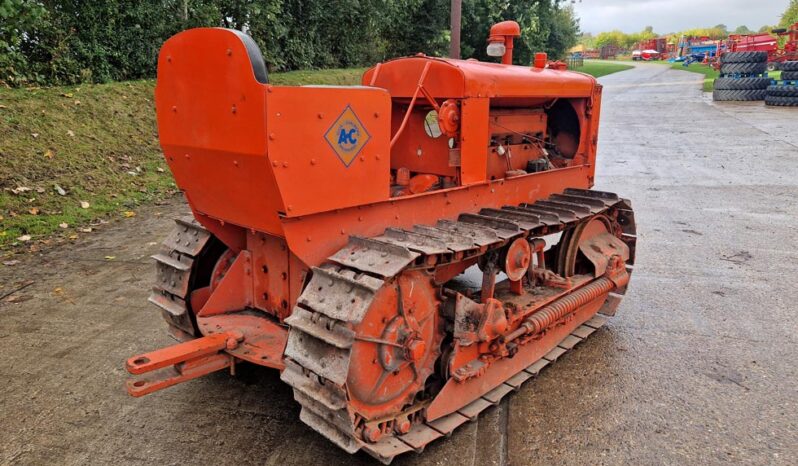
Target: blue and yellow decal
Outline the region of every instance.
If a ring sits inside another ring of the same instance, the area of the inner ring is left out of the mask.
[[[347,106],[335,121],[325,134],[325,138],[332,149],[343,163],[348,168],[369,140],[370,136],[360,120],[349,105]]]

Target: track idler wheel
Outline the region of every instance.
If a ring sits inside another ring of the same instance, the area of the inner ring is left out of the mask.
[[[603,275],[608,266],[608,258],[618,255],[625,263],[630,257],[629,247],[614,233],[620,230],[620,226],[612,219],[605,215],[598,215],[563,233],[557,257],[558,273],[563,277],[567,278],[579,274],[589,273],[597,277]]]

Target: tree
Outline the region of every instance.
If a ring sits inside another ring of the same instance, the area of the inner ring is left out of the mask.
[[[504,20],[516,20],[521,28],[521,37],[514,43],[514,62],[520,64],[530,64],[535,52],[545,52],[552,58],[561,58],[568,49],[576,45],[579,28],[578,21],[572,8],[561,6],[562,0],[522,0],[511,2],[504,0],[464,0],[462,16],[463,29],[462,38],[462,55],[488,61],[486,50],[486,39],[491,25]]]
[[[748,27],[744,25],[740,25],[735,29],[733,33],[736,34],[741,34],[741,35],[754,33]]]
[[[591,50],[596,48],[596,39],[591,33],[587,32],[581,34],[578,38],[577,43],[582,45],[586,50]]]
[[[49,20],[46,9],[38,3],[24,0],[0,0],[0,83],[15,84],[26,81],[37,81],[36,70],[32,67],[25,50],[28,45],[32,32],[48,24]]]
[[[599,33],[596,37],[595,42],[596,48],[601,48],[607,46],[625,47],[625,45],[628,41],[628,36],[620,30],[614,30],[612,31]]]
[[[798,0],[791,0],[787,8],[782,15],[779,23],[779,27],[786,28],[790,27],[793,24],[798,23]]]

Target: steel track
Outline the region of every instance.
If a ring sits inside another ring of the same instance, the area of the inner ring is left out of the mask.
[[[301,404],[300,420],[348,452],[353,453],[361,449],[387,465],[397,455],[411,451],[421,452],[430,441],[450,434],[466,421],[473,420],[486,408],[493,405],[603,325],[614,312],[626,287],[609,293],[599,313],[562,340],[540,359],[506,380],[498,387],[455,412],[430,422],[416,422],[407,434],[382,437],[377,443],[368,443],[358,437],[347,403],[346,383],[350,364],[350,349],[357,336],[353,330],[365,315],[377,293],[384,284],[406,270],[425,266],[432,255],[437,265],[454,262],[499,248],[519,237],[538,237],[567,230],[600,214],[616,213],[621,228],[620,237],[631,249],[626,269],[631,273],[634,260],[636,235],[634,217],[630,203],[614,194],[596,191],[568,189],[543,201],[498,209],[484,209],[478,214],[462,214],[457,221],[440,221],[435,227],[417,226],[410,230],[389,229],[381,236],[374,238],[351,238],[349,244],[331,257],[326,265],[313,269],[312,279],[299,298],[291,316],[285,321],[290,325],[286,356],[286,369],[280,378],[293,387],[295,400]]]
[[[169,325],[170,334],[179,340],[186,340],[198,335],[191,317],[190,303],[191,279],[195,264],[206,245],[213,236],[191,217],[180,219],[175,219],[176,226],[164,242],[159,253],[151,257],[156,260],[156,281],[148,301],[160,308],[163,317]]]

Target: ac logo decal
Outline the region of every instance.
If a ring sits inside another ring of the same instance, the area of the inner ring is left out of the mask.
[[[370,136],[361,122],[349,105],[347,106],[327,131],[325,134],[325,138],[332,149],[343,163],[348,168],[369,140]]]

